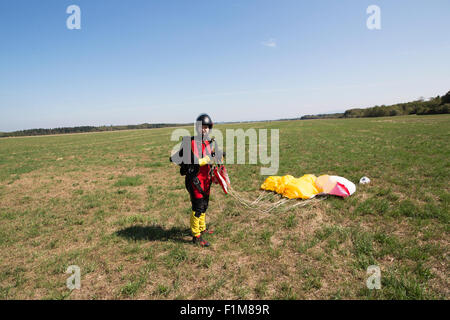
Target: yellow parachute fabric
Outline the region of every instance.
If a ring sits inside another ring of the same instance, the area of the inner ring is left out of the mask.
[[[286,175],[282,177],[278,176],[271,176],[267,178],[261,186],[261,189],[270,191],[274,191],[290,199],[300,198],[305,199],[309,199],[320,193],[320,192],[315,183],[317,177],[311,174],[307,174],[299,178],[295,178],[290,175]]]
[[[279,176],[269,176],[261,186],[261,189],[269,191],[273,191],[277,192],[277,190],[278,186],[281,184],[281,177]]]

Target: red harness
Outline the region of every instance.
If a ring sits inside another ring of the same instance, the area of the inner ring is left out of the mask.
[[[226,170],[224,165],[213,166],[213,170],[211,170],[211,165],[206,165],[201,167],[200,168],[197,177],[200,183],[198,184],[203,192],[201,192],[194,184],[192,189],[195,197],[198,199],[204,196],[209,196],[210,191],[211,183],[219,184],[227,195],[230,187],[230,181]],[[193,139],[192,142],[192,150],[194,155],[199,159],[207,155],[212,157],[211,142],[206,140],[207,141],[202,142],[202,152],[200,157],[199,149],[197,145],[197,140]]]
[[[197,158],[201,158],[207,155],[211,155],[212,152],[211,151],[210,141],[206,140],[203,142],[202,143],[202,156],[199,155],[199,149],[198,151],[197,141],[199,140],[193,139],[192,140],[192,149],[194,154]],[[208,154],[205,153],[205,145],[208,151]]]

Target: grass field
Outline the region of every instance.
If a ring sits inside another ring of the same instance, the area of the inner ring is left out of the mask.
[[[214,185],[207,217],[208,226],[215,230],[215,234],[207,237],[212,246],[208,248],[193,246],[189,230],[190,201],[177,167],[167,161],[174,144],[170,139],[172,128],[50,136],[0,139],[0,299],[449,299],[449,203],[450,115],[434,116],[408,116],[384,118],[296,121],[218,125],[218,129],[233,128],[280,129],[280,167],[277,175],[330,174],[342,176],[357,183],[362,176],[369,176],[371,184],[358,186],[356,193],[345,200],[333,197],[304,207],[287,210],[280,209],[268,214],[246,210]],[[249,199],[258,198],[264,177],[259,174],[259,165],[229,165],[228,170],[233,187]],[[77,264],[81,269],[81,289],[70,291],[66,286],[66,268]],[[368,290],[366,268],[377,264],[381,270],[381,290]]]

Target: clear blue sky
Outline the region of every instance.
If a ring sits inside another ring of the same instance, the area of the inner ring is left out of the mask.
[[[297,117],[302,115],[342,111],[354,107],[368,107],[378,104],[388,104],[445,94],[450,88],[450,0],[419,1],[413,0],[328,0],[307,1],[293,0],[131,0],[127,1],[101,0],[0,0],[0,131],[69,126],[121,124],[192,122],[199,113],[207,112],[217,121],[261,120]],[[81,9],[81,30],[69,30],[66,26],[66,7],[76,3]],[[381,8],[381,30],[368,30],[366,8],[373,3]]]

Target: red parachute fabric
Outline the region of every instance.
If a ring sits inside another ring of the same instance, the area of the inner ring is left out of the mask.
[[[218,167],[214,167],[213,174],[213,182],[220,185],[222,188],[225,194],[228,194],[228,189],[230,186],[230,182],[225,166],[222,165]]]
[[[337,182],[335,186],[328,194],[339,196],[345,198],[351,195],[349,191],[345,185],[338,182]]]

